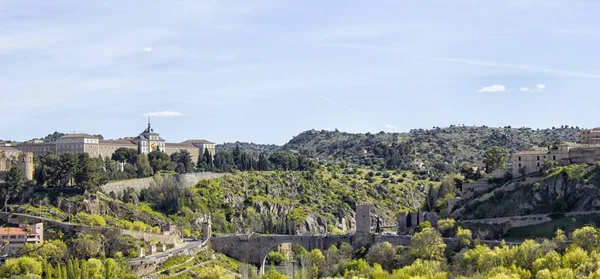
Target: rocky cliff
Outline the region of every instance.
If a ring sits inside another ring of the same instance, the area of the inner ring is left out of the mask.
[[[600,170],[599,166],[577,165],[573,165],[554,168],[538,176],[515,180],[481,195],[461,201],[459,205],[450,215],[457,219],[475,219],[505,217],[562,212],[575,212],[600,210]]]

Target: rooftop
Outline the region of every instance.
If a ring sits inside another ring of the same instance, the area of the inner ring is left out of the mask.
[[[60,137],[61,139],[66,138],[91,138],[98,139],[98,137],[91,135],[83,133],[78,133],[76,134],[68,134],[64,136]]]
[[[195,140],[187,140],[181,143],[192,144],[214,144],[214,142],[212,142],[202,139],[199,139]]]
[[[0,235],[4,236],[7,235],[35,235],[36,233],[29,231],[25,228],[0,228]]]

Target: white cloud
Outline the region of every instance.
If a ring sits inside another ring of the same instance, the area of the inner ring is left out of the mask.
[[[168,117],[179,116],[183,116],[183,114],[179,112],[165,111],[160,111],[158,112],[152,112],[143,114],[143,116],[148,117],[148,116],[155,117]]]
[[[148,47],[141,50],[144,52],[152,52],[152,47]]]
[[[528,92],[540,92],[544,91],[545,88],[546,90],[546,85],[544,84],[538,84],[534,87],[536,88],[522,87],[520,89],[521,91]]]
[[[386,129],[391,130],[395,130],[397,127],[391,124],[386,124],[385,127]]]
[[[501,85],[492,85],[490,86],[486,86],[478,90],[478,92],[502,92],[506,91],[506,90],[505,86]]]

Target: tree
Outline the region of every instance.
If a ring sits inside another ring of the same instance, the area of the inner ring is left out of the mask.
[[[459,226],[457,231],[456,236],[459,240],[461,247],[468,247],[471,245],[472,241],[472,232],[468,229],[464,229],[460,227]]]
[[[24,172],[19,167],[14,164],[12,164],[10,169],[5,178],[5,182],[0,184],[0,192],[4,198],[4,210],[6,211],[8,208],[8,202],[10,199],[18,197],[24,190],[26,180]]]
[[[146,155],[144,154],[138,154],[137,157],[135,164],[137,171],[137,177],[140,178],[148,177],[153,175],[153,170]]]
[[[411,241],[410,253],[416,258],[427,260],[444,260],[444,253],[446,246],[440,234],[437,230],[429,228],[422,231],[414,235]]]
[[[600,232],[595,228],[591,226],[586,226],[581,228],[574,231],[572,235],[573,243],[578,246],[590,252],[600,247]]]
[[[104,184],[107,182],[106,178],[102,176],[102,162],[97,158],[90,158],[89,153],[79,153],[78,164],[76,171],[74,175],[75,184],[80,188],[90,191],[96,191],[100,185]]]
[[[136,149],[130,148],[120,147],[112,154],[111,159],[118,162],[124,163],[135,164],[135,163],[137,159],[138,152]]]
[[[194,167],[192,162],[191,155],[187,150],[183,149],[178,152],[171,154],[170,159],[173,163],[174,169],[177,173],[186,173],[193,172]]]
[[[60,164],[58,172],[60,180],[60,185],[64,187],[73,184],[73,179],[78,170],[78,165],[79,161],[77,156],[75,154],[66,152],[60,155]]]
[[[88,278],[93,279],[99,278],[103,278],[104,266],[101,260],[94,258],[90,258],[87,263],[88,274]]]
[[[42,276],[42,266],[40,262],[30,257],[25,256],[18,258],[12,259],[8,259],[4,265],[0,266],[0,278],[25,278],[23,276],[28,276],[33,275]],[[31,278],[30,276],[26,278]]]
[[[150,165],[155,173],[156,173],[160,171],[168,171],[172,170],[172,165],[170,157],[165,153],[157,149],[148,154],[148,157]]]
[[[450,218],[444,218],[446,219],[442,219],[438,220],[437,225],[438,230],[440,231],[443,236],[448,237],[452,236],[456,225],[456,221],[454,219]]]
[[[376,263],[380,264],[385,270],[391,271],[394,267],[394,261],[396,250],[390,243],[386,242],[382,243],[378,243],[370,247],[365,257],[366,260],[372,265]]]
[[[72,240],[73,255],[77,258],[82,259],[92,258],[97,256],[100,252],[102,245],[99,235],[94,235],[84,234]]]
[[[284,262],[285,262],[286,258],[283,254],[276,251],[270,251],[267,256],[266,261],[267,259],[267,263],[271,264],[280,265]]]
[[[483,157],[484,157],[483,162],[486,166],[486,172],[491,173],[492,171],[505,168],[507,160],[508,160],[509,154],[505,149],[497,146],[495,146],[486,150]]]

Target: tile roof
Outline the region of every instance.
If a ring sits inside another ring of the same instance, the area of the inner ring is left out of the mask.
[[[0,235],[4,236],[9,235],[34,235],[37,234],[30,231],[28,231],[24,228],[0,228]]]
[[[130,140],[101,140],[100,139],[99,144],[104,145],[127,145],[138,146]]]
[[[196,140],[187,140],[181,143],[198,144],[214,144],[214,142],[211,142],[203,139],[200,139]]]

